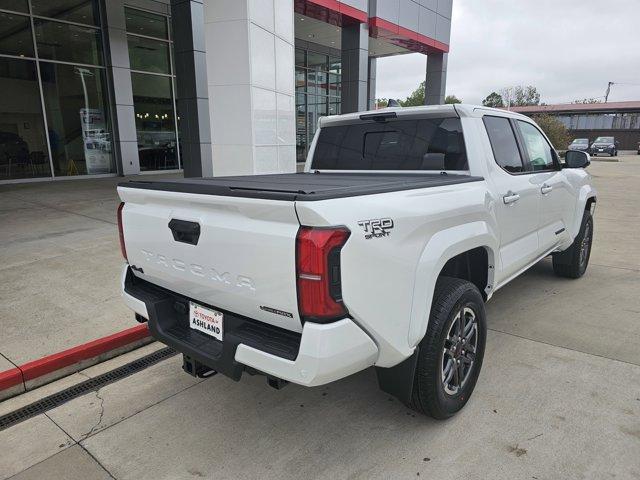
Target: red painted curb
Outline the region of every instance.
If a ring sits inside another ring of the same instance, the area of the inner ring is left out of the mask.
[[[34,379],[88,359],[96,357],[107,352],[148,337],[149,333],[147,325],[143,324],[116,333],[33,361],[24,364],[12,369],[0,373],[0,390],[6,389],[21,383]]]
[[[0,373],[0,390],[4,390],[13,387],[22,383],[23,381],[22,373],[19,368],[15,368],[1,372]]]

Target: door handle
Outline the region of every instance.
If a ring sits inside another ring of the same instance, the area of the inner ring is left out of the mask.
[[[516,202],[520,199],[520,195],[510,190],[503,196],[503,200],[504,204],[511,204]]]
[[[544,195],[552,191],[553,189],[553,187],[545,183],[541,187],[541,193]]]
[[[176,219],[172,219],[168,225],[169,228],[172,232],[174,240],[178,242],[194,245],[197,245],[200,234],[200,225],[196,222],[194,222]]]

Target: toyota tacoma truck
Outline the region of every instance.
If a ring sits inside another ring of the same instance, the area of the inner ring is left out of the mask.
[[[118,221],[122,253],[126,261],[121,278],[124,300],[155,338],[183,353],[183,369],[199,377],[220,373],[238,381],[244,373],[264,375],[275,389],[291,382],[305,386],[324,385],[374,366],[380,388],[419,412],[438,418],[447,418],[464,407],[474,388],[483,362],[487,325],[484,305],[495,292],[540,260],[552,254],[555,274],[575,279],[585,274],[591,249],[596,194],[588,173],[589,153],[569,150],[563,164],[545,134],[531,119],[513,112],[464,105],[393,108],[321,118],[302,173],[165,180],[144,179],[119,183]]]

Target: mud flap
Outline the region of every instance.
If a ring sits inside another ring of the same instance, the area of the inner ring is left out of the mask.
[[[395,397],[404,403],[408,403],[411,401],[418,358],[419,347],[417,346],[411,356],[396,366],[389,368],[376,367],[376,373],[380,389],[385,392]]]

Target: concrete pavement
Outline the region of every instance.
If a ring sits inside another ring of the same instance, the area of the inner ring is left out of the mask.
[[[640,478],[640,243],[640,158],[623,156],[620,163],[594,163],[589,169],[599,190],[592,261],[586,276],[578,281],[554,277],[547,259],[500,291],[487,305],[489,330],[485,361],[474,395],[461,413],[448,421],[438,422],[417,415],[378,390],[372,369],[327,386],[307,389],[292,384],[279,392],[267,387],[264,377],[244,377],[239,384],[218,375],[205,381],[191,378],[180,370],[180,357],[174,357],[91,394],[76,399],[0,433],[0,445],[9,445],[0,458],[0,478],[40,478],[49,471],[49,478],[179,479],[184,478],[427,478],[562,479]],[[75,375],[96,375],[125,359],[116,359]],[[22,405],[20,396],[0,404],[0,414]]]
[[[123,304],[120,297],[119,276],[122,260],[120,255],[116,221],[117,194],[115,188],[122,178],[106,178],[6,185],[0,186],[0,296],[0,324],[2,328],[0,339],[0,372],[25,363],[122,330],[135,325],[132,314]]]

